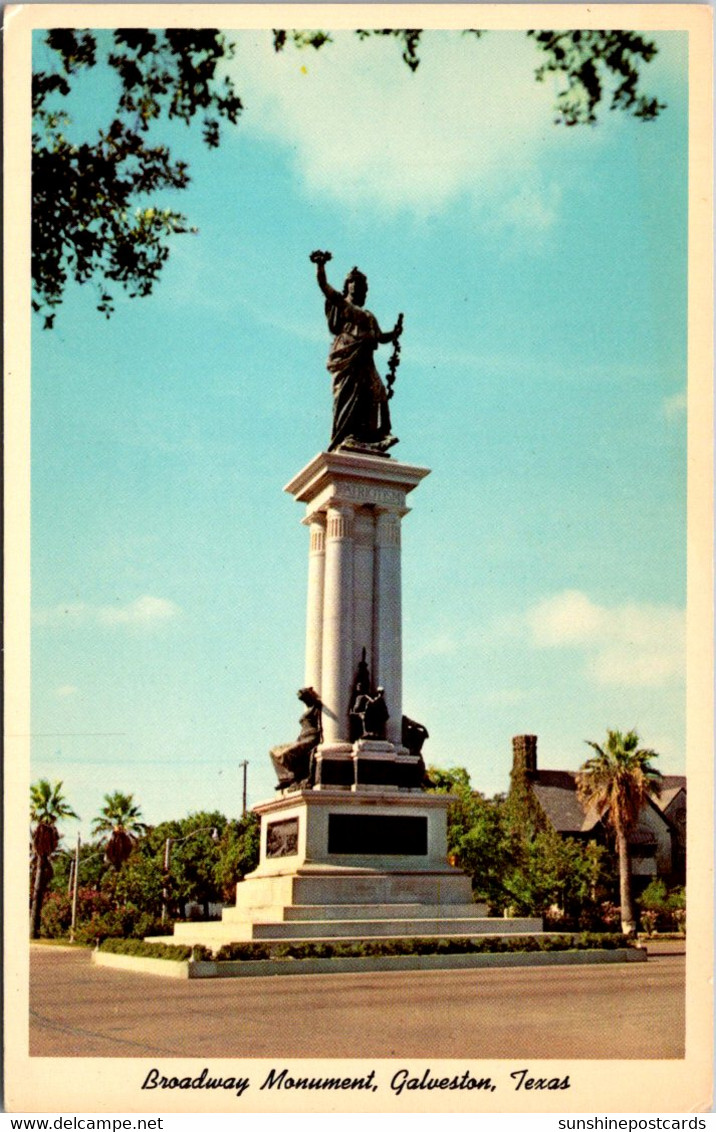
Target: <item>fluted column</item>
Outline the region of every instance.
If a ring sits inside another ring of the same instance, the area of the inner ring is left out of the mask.
[[[353,668],[357,666],[361,651],[365,647],[367,661],[372,673],[373,667],[373,629],[375,517],[372,509],[361,508],[356,510],[354,518],[354,558],[353,637],[354,647]]]
[[[312,687],[321,695],[322,675],[323,623],[326,516],[322,511],[311,515],[305,522],[309,525],[310,533],[306,630],[306,649],[305,682],[307,686]]]
[[[388,721],[386,738],[397,746],[401,746],[402,714],[402,636],[400,511],[395,510],[380,510],[376,518],[375,539],[374,595],[374,684],[383,686],[390,717]]]
[[[353,659],[353,507],[348,504],[332,503],[327,507],[326,516],[325,567],[323,603],[323,637],[321,695],[323,703],[324,743],[346,741],[348,737],[348,710],[354,664]]]

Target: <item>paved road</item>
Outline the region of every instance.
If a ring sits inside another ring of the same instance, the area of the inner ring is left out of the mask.
[[[87,951],[32,948],[30,1050],[31,1056],[144,1057],[158,1055],[179,1057],[408,1058],[682,1058],[684,1054],[684,957],[659,954],[644,964],[469,971],[401,972],[186,981],[93,967]]]

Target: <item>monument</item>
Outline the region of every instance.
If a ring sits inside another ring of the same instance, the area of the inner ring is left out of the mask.
[[[447,862],[447,812],[450,796],[427,791],[422,750],[428,728],[402,714],[401,524],[409,510],[407,500],[430,469],[396,461],[388,452],[395,446],[389,408],[399,356],[402,314],[391,332],[382,331],[375,316],[365,308],[368,280],[354,267],[340,293],[325,278],[330,252],[312,252],[332,340],[327,366],[332,378],[333,414],[330,444],[295,475],[284,489],[306,507],[303,521],[309,530],[305,681],[297,696],[305,707],[297,739],[273,747],[270,754],[278,779],[274,797],[253,807],[261,820],[260,865],[237,885],[236,907],[224,910],[221,924],[177,924],[174,941],[216,943],[257,939],[311,939],[539,932],[542,921],[487,919],[484,908],[472,902],[471,879]],[[374,356],[379,344],[393,344],[386,385],[376,371]]]

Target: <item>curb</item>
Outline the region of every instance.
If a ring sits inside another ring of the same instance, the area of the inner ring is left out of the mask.
[[[97,951],[92,951],[92,963],[99,966],[179,979],[229,978],[260,976],[401,971],[452,970],[516,967],[536,967],[626,962],[647,962],[646,950],[627,948],[610,950],[595,950],[530,953],[526,952],[482,954],[428,955],[353,957],[326,959],[227,961],[182,961],[140,957]]]

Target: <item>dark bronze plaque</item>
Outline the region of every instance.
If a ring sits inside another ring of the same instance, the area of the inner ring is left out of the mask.
[[[272,858],[281,857],[298,854],[298,817],[270,823],[267,827],[266,848],[266,858]]]
[[[332,854],[377,855],[427,855],[428,821],[425,816],[328,814],[328,852]]]

